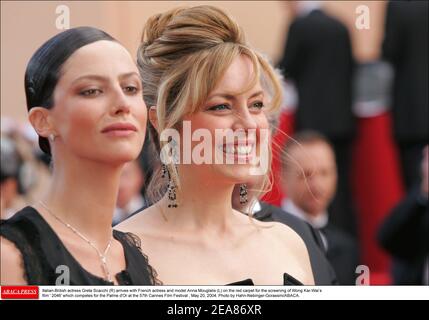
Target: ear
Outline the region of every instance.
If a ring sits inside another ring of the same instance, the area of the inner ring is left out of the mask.
[[[42,107],[34,107],[30,109],[28,117],[29,120],[38,135],[43,137],[48,138],[49,135],[55,133],[50,114],[50,110],[47,109]]]
[[[153,127],[158,131],[158,120],[156,106],[151,106],[149,109],[149,115],[148,113],[149,120]]]

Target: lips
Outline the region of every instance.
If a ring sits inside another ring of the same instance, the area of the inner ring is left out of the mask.
[[[254,147],[254,145],[223,145],[222,150],[224,153],[228,154],[245,155],[249,155],[252,151]]]
[[[137,132],[137,128],[133,125],[129,123],[116,123],[106,127],[101,131],[102,133],[117,132]]]
[[[253,141],[248,141],[247,143],[245,142],[228,143],[220,145],[217,148],[222,152],[228,157],[243,157],[247,158],[253,154],[255,150],[256,146],[255,142]]]

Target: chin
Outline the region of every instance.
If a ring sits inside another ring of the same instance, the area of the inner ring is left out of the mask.
[[[251,165],[239,165],[236,164],[232,165],[222,165],[222,169],[221,167],[217,172],[229,181],[234,184],[243,183],[247,182],[255,176],[250,175],[250,171]]]
[[[122,152],[118,151],[120,152],[111,152],[107,154],[103,157],[104,161],[109,163],[116,164],[121,164],[129,162],[134,160],[140,155],[136,152]]]

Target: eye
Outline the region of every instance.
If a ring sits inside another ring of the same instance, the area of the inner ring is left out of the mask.
[[[263,108],[264,106],[263,102],[259,101],[255,101],[257,102],[253,102],[250,107],[251,108],[259,109],[259,110]]]
[[[79,93],[81,96],[88,97],[93,97],[97,96],[103,92],[99,89],[93,88],[90,89],[84,90]]]
[[[136,94],[139,90],[140,89],[134,86],[126,86],[125,88],[124,86],[124,91],[127,93],[132,94]]]
[[[232,108],[229,105],[225,104],[222,104],[218,105],[208,108],[208,110],[213,111],[218,111],[229,110]]]

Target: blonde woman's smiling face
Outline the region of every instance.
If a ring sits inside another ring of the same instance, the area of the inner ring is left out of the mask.
[[[253,65],[250,59],[243,55],[235,58],[224,74],[199,111],[184,118],[185,121],[190,121],[193,133],[199,129],[207,129],[212,138],[211,145],[212,165],[193,165],[194,169],[209,179],[220,179],[235,183],[246,182],[249,177],[249,169],[255,166],[254,159],[260,157],[261,129],[269,129],[267,117],[264,111],[265,97],[264,92],[259,82],[248,88],[254,76]],[[223,139],[216,141],[216,134],[227,131],[233,133],[232,140]],[[192,148],[198,145],[199,141],[192,141]]]

